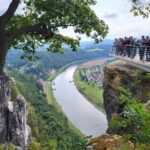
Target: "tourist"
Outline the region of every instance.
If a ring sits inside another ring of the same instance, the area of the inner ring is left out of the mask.
[[[142,36],[141,39],[138,44],[139,50],[139,54],[141,62],[142,61],[144,61],[144,54],[145,48],[144,50],[145,42],[145,36]]]
[[[150,39],[147,35],[146,40],[146,44],[145,42],[146,50],[145,48],[146,54],[146,61],[149,61],[150,63]]]
[[[144,56],[145,58],[144,54],[146,54],[146,61],[149,61],[150,63],[150,37],[148,36],[142,36],[141,39],[138,40],[134,38],[131,35],[130,37],[126,37],[117,39],[116,38],[114,43],[115,49],[115,54],[117,55],[126,56],[131,58],[135,58],[137,51],[138,49],[139,51],[139,56],[141,61],[144,61]]]

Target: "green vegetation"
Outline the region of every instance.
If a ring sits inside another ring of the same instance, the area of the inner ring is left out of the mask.
[[[17,150],[17,148],[16,148],[11,144],[10,144],[6,146],[5,144],[5,146],[2,144],[0,144],[0,150],[6,150],[4,149],[9,150]]]
[[[53,99],[54,99],[52,91],[51,82],[46,81],[48,82],[46,82],[45,80],[44,91],[46,93],[47,97],[48,104],[50,104],[54,105],[54,103]]]
[[[28,150],[42,150],[42,148],[41,144],[36,141],[36,139],[31,139],[33,140],[29,143],[28,148]],[[53,149],[52,148],[52,150],[53,150]]]
[[[28,101],[29,109],[28,123],[32,130],[32,133],[34,138],[29,145],[29,146],[28,150],[35,150],[33,149],[42,150],[51,150],[49,149],[56,150],[83,150],[86,141],[83,135],[71,125],[61,110],[56,102],[52,103],[48,104],[46,95],[43,90],[41,85],[39,84],[35,78],[27,75],[20,74],[16,74],[16,72],[10,72],[10,75],[14,77],[16,81],[16,86],[19,91],[25,98]],[[53,101],[54,102],[54,98]]]
[[[143,16],[144,18],[148,18],[150,14],[150,4],[148,0],[146,4],[144,0],[143,2],[139,0],[132,0],[133,6],[131,10],[132,13],[133,11],[134,16]]]
[[[119,114],[113,114],[113,115],[110,121],[109,125],[113,132],[113,133],[122,135],[126,140],[130,140],[137,144],[149,144],[150,140],[150,114],[146,108],[146,107],[144,104],[140,103],[134,98],[130,92],[122,87],[119,87],[120,95],[119,99],[118,97],[118,102],[120,105],[122,112]]]
[[[80,74],[79,70],[78,68],[75,72],[74,76],[74,80],[76,85],[78,89],[86,98],[88,100],[94,105],[99,108],[99,109],[104,110],[103,101],[103,89],[99,87],[97,83],[89,83],[82,80]]]
[[[59,70],[65,66],[67,66],[72,63],[77,62],[89,60],[96,58],[98,56],[104,57],[108,57],[108,50],[111,45],[105,45],[107,46],[101,45],[96,45],[96,44],[92,46],[94,47],[98,46],[99,47],[103,47],[107,50],[103,51],[99,52],[99,51],[88,52],[86,49],[82,50],[79,49],[78,52],[74,52],[74,54],[70,49],[66,48],[66,50],[64,54],[52,54],[43,50],[45,48],[41,48],[42,51],[37,52],[37,56],[41,59],[39,59],[33,62],[29,62],[26,60],[20,60],[20,58],[22,54],[21,52],[13,50],[8,53],[6,65],[9,70],[14,70],[15,67],[16,71],[20,71],[20,72],[32,75],[39,79],[41,79],[41,78],[45,80],[49,77],[49,75],[48,73],[50,69],[54,69],[58,71]]]
[[[53,53],[59,53],[64,54],[64,44],[68,45],[72,50],[72,51],[76,51],[80,43],[81,35],[77,39],[62,35],[59,28],[66,29],[71,26],[73,27],[73,31],[78,34],[84,34],[92,39],[94,39],[97,43],[101,41],[107,35],[108,31],[108,27],[103,20],[99,19],[95,13],[91,8],[91,6],[96,4],[95,0],[63,0],[65,1],[57,0],[46,0],[42,1],[30,0],[24,0],[24,6],[21,10],[22,13],[16,14],[16,11],[20,4],[20,0],[13,0],[8,8],[0,17],[1,22],[0,23],[0,39],[3,39],[3,42],[0,43],[2,53],[0,53],[0,70],[2,73],[4,66],[8,50],[11,47],[15,48],[19,50],[20,48],[23,52],[21,59],[26,58],[30,60],[33,60],[38,57],[33,57],[40,46],[45,46],[46,50]],[[17,26],[13,25],[17,23]]]
[[[45,83],[45,88],[44,86],[45,92],[46,96],[47,94],[47,98],[48,104],[49,104],[53,105],[57,110],[58,111],[64,114],[65,115],[58,103],[57,103],[55,98],[53,94],[52,83],[52,82],[58,74],[64,70],[66,69],[64,68],[66,68],[71,64],[67,64],[69,65],[66,65],[59,70],[59,72],[55,72],[52,76],[51,75]],[[82,137],[84,135],[81,135],[80,131],[74,127],[71,123],[72,122],[68,122],[69,124],[70,129],[75,132],[79,134],[78,135]]]

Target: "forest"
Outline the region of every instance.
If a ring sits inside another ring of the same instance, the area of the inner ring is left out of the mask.
[[[28,123],[32,130],[32,134],[33,138],[31,142],[29,144],[28,150],[34,150],[32,149],[41,150],[57,149],[63,150],[61,149],[83,150],[85,145],[86,139],[80,132],[71,125],[66,117],[62,111],[53,105],[48,104],[46,95],[43,91],[42,87],[37,80],[33,77],[26,74],[20,74],[12,71],[8,73],[11,76],[16,80],[16,84],[12,89],[12,100],[14,99],[15,100],[18,94],[19,94],[23,95],[26,100],[27,101],[29,110]]]

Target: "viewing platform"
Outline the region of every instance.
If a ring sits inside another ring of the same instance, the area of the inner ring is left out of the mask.
[[[128,45],[113,45],[111,53],[111,57],[112,56],[127,62],[135,66],[148,72],[150,72],[150,46],[144,46]]]

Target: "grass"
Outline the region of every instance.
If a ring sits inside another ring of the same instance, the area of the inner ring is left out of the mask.
[[[86,99],[90,102],[96,107],[101,110],[104,111],[103,100],[103,88],[100,88],[97,83],[89,83],[81,80],[80,74],[79,73],[79,69],[77,69],[74,74],[74,79],[76,86],[79,91],[80,92],[84,95]]]
[[[47,96],[47,100],[48,104],[50,104],[54,106],[59,112],[62,112],[62,109],[61,108],[56,101],[54,96],[53,93],[52,85],[50,81],[45,81],[44,91]]]
[[[60,72],[55,71],[47,80],[48,81],[53,81],[59,73]]]

